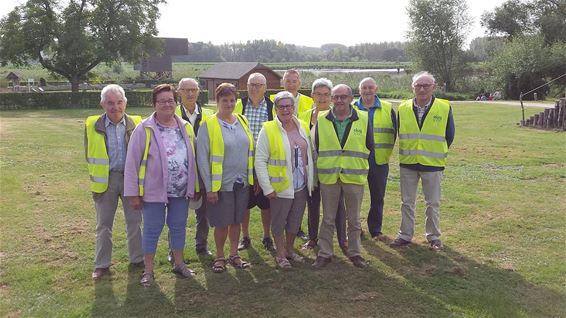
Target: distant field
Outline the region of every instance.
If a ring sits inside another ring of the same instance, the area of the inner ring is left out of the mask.
[[[261,229],[258,210],[252,212],[251,231],[253,248],[241,254],[254,265],[248,270],[229,269],[225,274],[213,274],[211,268],[212,258],[194,256],[194,212],[190,211],[186,260],[197,273],[196,279],[175,279],[166,260],[166,232],[158,246],[155,286],[146,290],[139,285],[141,270],[128,266],[123,215],[119,208],[115,224],[112,275],[95,284],[90,277],[93,265],[95,218],[83,149],[84,118],[100,112],[96,109],[0,112],[0,317],[158,317],[162,316],[227,317],[243,316],[248,317],[566,317],[566,197],[566,162],[565,133],[519,128],[520,109],[515,106],[457,103],[453,107],[457,130],[443,182],[441,227],[446,250],[440,253],[429,252],[424,241],[424,208],[421,194],[417,205],[415,244],[405,249],[393,250],[385,242],[362,241],[362,254],[370,263],[369,269],[355,269],[335,244],[336,257],[326,269],[315,271],[310,266],[316,255],[311,252],[301,252],[309,262],[286,272],[275,268],[274,256],[261,247]],[[395,147],[385,202],[384,233],[394,239],[400,223],[398,155]],[[368,202],[367,188],[362,209],[362,225],[365,230]],[[148,108],[130,108],[129,113],[147,115],[152,110]],[[539,112],[540,108],[527,108],[527,116]]]

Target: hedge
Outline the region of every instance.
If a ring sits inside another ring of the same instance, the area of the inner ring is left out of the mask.
[[[17,110],[40,109],[80,108],[95,108],[100,107],[100,91],[89,91],[76,93],[66,92],[23,93],[4,93],[0,94],[0,110]],[[139,107],[147,107],[152,105],[152,93],[149,91],[130,91],[126,93],[128,106]],[[199,102],[203,105],[208,103],[208,91],[201,91],[199,98]]]

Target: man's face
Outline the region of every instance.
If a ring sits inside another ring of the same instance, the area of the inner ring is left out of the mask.
[[[291,73],[286,75],[283,79],[283,86],[284,90],[291,92],[294,95],[296,95],[301,86],[301,82],[298,75],[296,74]]]
[[[259,77],[255,76],[257,77],[250,78],[248,82],[247,87],[249,97],[255,100],[259,99],[264,96],[264,95],[266,91],[266,84],[263,78]]]
[[[126,107],[126,102],[124,98],[118,93],[109,92],[107,93],[103,102],[101,102],[101,105],[110,120],[115,123],[119,122],[122,118],[124,114]]]
[[[330,105],[331,99],[331,91],[328,87],[324,86],[319,86],[313,91],[312,96],[313,100],[315,104],[318,109],[328,109]]]
[[[339,86],[333,90],[332,95],[332,99],[334,106],[337,111],[346,111],[351,103],[353,99],[353,96],[352,96],[347,88],[343,86]]]
[[[372,80],[364,80],[366,81],[360,83],[359,90],[360,90],[360,94],[363,100],[370,100],[376,95],[378,87],[377,86]]]
[[[412,85],[412,88],[416,98],[420,100],[429,100],[432,96],[436,87],[435,83],[431,77],[425,75],[418,78],[416,80]]]
[[[199,92],[199,88],[197,84],[192,81],[183,81],[179,87],[178,90],[179,96],[180,94],[182,104],[186,106],[194,106],[198,98]]]

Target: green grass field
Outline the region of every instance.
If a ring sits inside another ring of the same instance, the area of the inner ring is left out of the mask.
[[[442,222],[445,252],[436,253],[429,251],[424,241],[424,208],[421,201],[418,206],[415,244],[406,249],[392,250],[385,242],[363,241],[362,253],[371,266],[364,270],[355,269],[335,245],[337,256],[327,268],[316,271],[309,266],[316,256],[311,252],[301,252],[310,262],[287,271],[276,270],[274,256],[262,249],[259,213],[252,212],[252,249],[241,254],[254,265],[246,270],[229,269],[225,274],[214,274],[210,269],[212,258],[194,256],[194,214],[190,212],[186,260],[197,273],[196,279],[176,279],[166,260],[165,231],[158,247],[155,286],[146,290],[139,285],[141,270],[128,265],[123,214],[118,210],[115,224],[112,275],[94,284],[90,277],[93,267],[95,217],[83,149],[83,127],[86,116],[100,112],[95,109],[0,112],[0,317],[73,317],[88,316],[113,317],[202,316],[289,317],[566,317],[566,134],[517,127],[521,112],[518,107],[459,103],[453,106],[457,130],[443,181]],[[385,206],[384,233],[393,239],[400,223],[398,157],[393,155]],[[130,113],[148,115],[150,108],[130,108]],[[368,205],[367,192],[362,214],[364,229]],[[541,110],[528,108],[527,116]]]

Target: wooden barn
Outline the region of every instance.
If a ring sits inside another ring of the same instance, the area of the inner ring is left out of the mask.
[[[216,64],[199,76],[200,84],[202,88],[209,91],[209,99],[214,100],[214,91],[220,84],[225,82],[230,83],[236,86],[238,90],[247,90],[247,80],[250,74],[257,72],[263,74],[267,80],[267,89],[277,89],[281,87],[281,76],[268,67],[256,62],[226,62]]]

